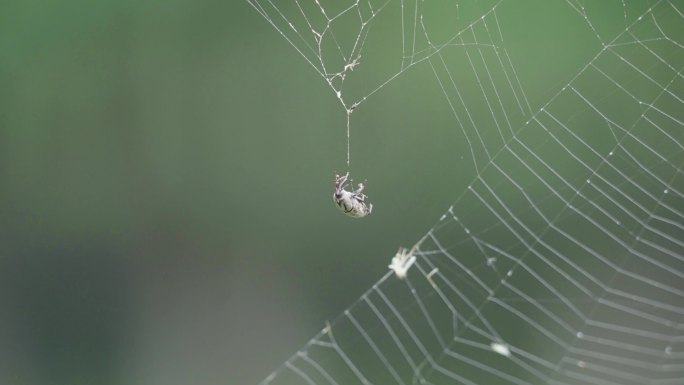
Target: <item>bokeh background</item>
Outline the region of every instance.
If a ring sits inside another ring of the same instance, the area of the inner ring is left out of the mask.
[[[373,216],[359,221],[340,215],[331,200],[333,174],[346,168],[346,115],[329,86],[246,1],[81,1],[9,0],[0,4],[0,384],[248,384],[260,381],[382,276],[397,247],[413,245],[429,229],[474,176],[468,147],[428,66],[416,66],[383,88],[354,113],[352,124],[352,171],[358,182],[367,178],[367,192],[375,207]],[[533,106],[546,99],[595,53],[597,47],[578,44],[591,33],[563,2],[530,2],[501,8],[520,21],[519,29],[510,29],[510,53]]]

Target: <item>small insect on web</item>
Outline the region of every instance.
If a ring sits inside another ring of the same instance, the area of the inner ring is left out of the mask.
[[[392,259],[390,264],[389,269],[394,271],[397,278],[402,279],[406,277],[407,273],[411,266],[415,263],[416,259],[414,254],[420,242],[410,249],[411,250],[401,247]]]
[[[362,193],[365,187],[363,183],[359,183],[356,190],[349,191],[345,189],[348,182],[353,190],[353,183],[349,176],[349,171],[344,175],[335,174],[334,185],[334,190],[333,199],[337,206],[346,214],[354,218],[361,218],[371,214],[373,206],[372,204],[366,204],[365,199],[368,197]],[[350,115],[359,103],[355,103],[351,107],[347,108],[347,169],[349,169],[350,163]],[[356,65],[358,65],[359,56],[351,63],[345,66],[345,72],[348,70],[353,70]],[[340,91],[338,91],[338,97],[342,102]]]
[[[361,218],[371,214],[373,206],[372,204],[367,205],[365,201],[366,195],[362,193],[365,187],[363,183],[359,183],[356,190],[349,191],[345,189],[348,183],[353,185],[352,181],[349,178],[349,174],[348,172],[344,175],[335,175],[334,184],[334,190],[333,199],[337,206],[346,214],[355,218]]]

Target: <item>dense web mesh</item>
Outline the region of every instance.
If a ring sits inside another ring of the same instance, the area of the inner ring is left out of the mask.
[[[586,61],[547,86],[544,100],[531,101],[512,58],[518,45],[509,43],[507,27],[523,20],[517,13],[522,1],[299,0],[289,1],[247,0],[297,50],[333,90],[349,116],[369,98],[416,65],[430,68],[441,91],[453,126],[468,143],[474,179],[408,254],[414,261],[403,278],[391,271],[264,381],[268,384],[684,384],[684,5],[677,1],[549,1],[577,21],[575,35],[594,51]]]

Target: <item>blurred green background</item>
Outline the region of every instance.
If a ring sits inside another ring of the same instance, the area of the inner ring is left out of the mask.
[[[352,172],[357,181],[365,180],[375,214],[361,221],[339,214],[331,199],[333,174],[346,168],[346,115],[325,81],[244,1],[9,1],[0,6],[0,384],[246,384],[260,381],[382,276],[398,246],[409,246],[423,236],[474,176],[468,147],[427,64],[407,71],[365,102],[352,118]],[[564,2],[531,2],[501,6],[520,25],[511,32],[508,49],[534,108],[558,90],[599,48],[586,25]],[[399,67],[396,55],[385,59]],[[368,50],[383,48],[377,41]]]

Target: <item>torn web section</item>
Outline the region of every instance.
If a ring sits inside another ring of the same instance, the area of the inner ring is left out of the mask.
[[[402,60],[400,2],[381,0],[366,0],[362,1],[344,0],[337,1],[325,0],[299,0],[274,2],[262,0],[247,0],[251,5],[276,29],[315,70],[327,83],[346,110],[353,110],[363,98],[386,81],[400,70]],[[386,31],[380,36],[373,37],[371,30]],[[363,78],[350,86],[344,85],[354,78]],[[372,63],[374,67],[364,70],[366,63]],[[385,60],[378,60],[378,55],[384,55]]]
[[[351,111],[408,69],[434,55],[447,47],[464,46],[458,37],[485,16],[491,14],[502,1],[497,0],[454,2],[436,2],[393,0],[298,0],[276,2],[265,0],[247,0],[250,5],[276,29],[315,70],[327,83],[346,109]]]

